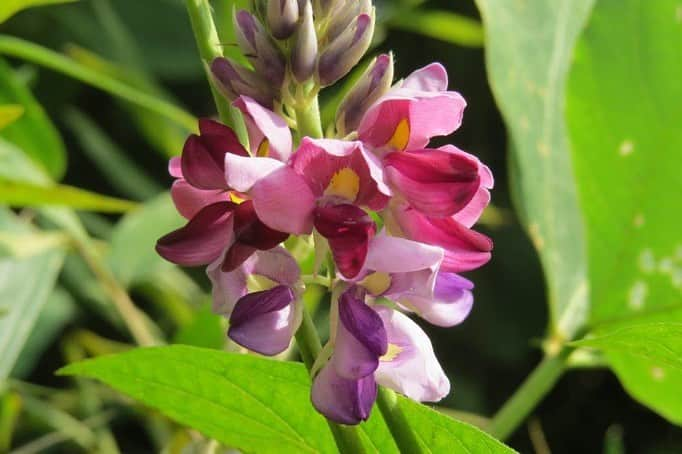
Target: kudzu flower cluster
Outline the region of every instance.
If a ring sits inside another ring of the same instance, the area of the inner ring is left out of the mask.
[[[171,191],[174,203],[188,224],[158,240],[157,252],[170,261],[185,266],[207,266],[216,312],[229,318],[229,338],[250,351],[272,356],[287,350],[302,321],[304,282],[297,259],[283,244],[292,236],[313,237],[318,265],[329,255],[334,264],[327,266],[332,287],[329,340],[313,367],[312,403],[320,412],[337,423],[356,424],[368,418],[377,394],[377,383],[419,401],[438,401],[449,392],[450,384],[435,356],[429,338],[409,316],[416,315],[437,326],[450,327],[463,321],[471,311],[473,283],[459,274],[479,267],[491,259],[491,239],[471,229],[489,202],[493,179],[491,171],[475,157],[451,145],[428,148],[431,138],[450,134],[460,126],[466,103],[458,93],[449,91],[446,70],[436,62],[393,84],[393,57],[387,54],[376,57],[339,106],[336,118],[325,138],[307,137],[302,125],[320,88],[340,80],[360,61],[371,43],[375,15],[371,2],[352,0],[272,0],[255,2],[253,11],[236,11],[234,18],[237,41],[252,69],[225,58],[218,58],[209,65],[216,84],[242,115],[248,134],[248,146],[243,146],[232,129],[214,120],[199,120],[199,134],[188,137],[181,157],[170,160],[170,174],[176,178]],[[300,132],[296,146],[289,125]]]

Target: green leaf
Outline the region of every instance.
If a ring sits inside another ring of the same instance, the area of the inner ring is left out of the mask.
[[[14,122],[22,116],[24,112],[23,106],[16,104],[7,104],[5,105],[0,105],[0,131],[4,128]]]
[[[100,380],[158,410],[175,420],[196,429],[228,446],[258,453],[305,452],[336,452],[333,439],[324,419],[313,408],[309,400],[310,380],[302,365],[185,346],[166,347],[134,350],[122,354],[106,356],[68,366],[60,371],[61,374],[84,376]]]
[[[80,64],[73,60],[51,50],[21,39],[5,35],[0,35],[0,53],[33,62],[59,72],[93,86],[120,98],[161,115],[190,130],[195,130],[197,123],[196,118],[182,109],[168,102],[104,74],[100,73]]]
[[[65,120],[67,124],[73,131],[80,143],[83,151],[94,163],[99,170],[116,189],[126,196],[139,200],[145,200],[161,192],[161,187],[127,158],[124,152],[90,119],[79,111],[71,108],[65,115]]]
[[[83,376],[97,379],[160,411],[175,420],[198,430],[231,447],[259,453],[302,452],[337,452],[333,439],[324,418],[315,411],[310,402],[310,377],[302,364],[276,361],[250,355],[242,355],[184,346],[171,346],[131,350],[121,354],[106,356],[70,365],[61,370],[58,374]],[[412,422],[424,445],[425,452],[450,454],[455,446],[461,452],[509,453],[513,451],[472,426],[456,421],[419,404],[403,398],[399,403]],[[380,412],[375,408],[371,420],[361,425],[363,437],[370,452],[393,453],[396,449],[382,422]]]
[[[2,138],[15,144],[35,162],[48,172],[54,180],[59,180],[63,175],[66,168],[66,153],[64,145],[57,130],[25,84],[4,60],[0,58],[0,104],[18,104],[23,110],[23,115],[15,121],[5,126],[0,133]]]
[[[15,145],[0,138],[0,180],[22,182],[29,182],[35,184],[42,185],[49,184],[50,180],[49,176],[32,161]]]
[[[18,259],[14,258],[0,258],[0,311],[6,313],[0,319],[0,382],[6,378],[12,369],[33,327],[53,288],[64,258],[65,253],[63,249],[57,248],[43,251],[31,257]],[[0,208],[0,230],[17,233],[30,231],[29,227],[18,220],[10,210]]]
[[[162,236],[180,227],[184,222],[177,212],[168,193],[165,193],[147,202],[139,209],[123,217],[115,227],[112,233],[110,250],[106,259],[114,275],[126,286],[143,281],[146,278],[173,266],[161,258],[154,249],[157,240]]]
[[[424,452],[438,454],[436,453],[449,454],[454,452],[471,453],[512,453],[516,452],[474,426],[458,421],[402,396],[398,396],[400,406],[410,422],[414,432],[422,445]]]
[[[605,0],[598,2],[591,19],[577,46],[568,86],[567,117],[581,204],[585,217],[592,299],[591,322],[597,326],[614,319],[642,317],[649,322],[682,323],[682,310],[668,312],[665,316],[656,315],[659,311],[680,306],[682,291],[682,242],[679,236],[682,186],[679,170],[682,166],[682,131],[680,127],[682,90],[682,36],[679,2],[672,0],[649,2],[638,0]],[[626,389],[636,398],[674,422],[682,425],[682,372],[658,361],[634,358],[627,353],[612,352],[606,356]]]
[[[578,206],[563,115],[565,84],[572,50],[581,28],[587,19],[595,0],[529,0],[522,2],[503,0],[477,0],[484,21],[486,34],[486,60],[490,83],[511,135],[514,196],[524,224],[539,254],[545,272],[550,308],[550,331],[558,337],[571,338],[583,326],[588,314],[588,285],[586,277],[586,261],[581,214]]]
[[[24,9],[33,7],[53,4],[66,3],[77,1],[78,0],[3,0],[0,4],[0,23],[2,23],[13,15]]]
[[[630,326],[622,327],[611,327],[598,330],[595,336],[571,343],[573,345],[598,349],[604,352],[613,352],[624,353],[637,359],[643,359],[663,365],[669,366],[682,371],[682,323],[637,323]]]
[[[31,184],[0,180],[0,203],[16,207],[29,206],[47,206],[54,205],[86,210],[116,213],[130,211],[138,205],[126,200],[105,196],[75,187],[64,185],[58,185],[40,186]]]
[[[389,26],[441,40],[452,44],[469,47],[482,47],[484,40],[483,30],[481,24],[475,20],[452,12],[440,10],[407,10],[394,15],[389,22]]]

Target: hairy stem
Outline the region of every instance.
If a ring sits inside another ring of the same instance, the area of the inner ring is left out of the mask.
[[[512,396],[494,416],[488,428],[489,433],[501,440],[508,439],[542,399],[552,388],[562,375],[567,366],[566,362],[570,349],[565,349],[555,355],[546,356]]]
[[[393,437],[400,449],[400,452],[404,454],[416,454],[424,452],[419,443],[414,432],[410,426],[409,421],[400,408],[396,393],[388,388],[380,387],[378,393],[377,403],[387,425]]]
[[[231,106],[223,96],[218,91],[214,85],[213,80],[209,73],[209,66],[214,59],[223,56],[222,48],[216,28],[213,19],[210,5],[208,0],[186,0],[186,5],[200,56],[205,65],[212,95],[221,120],[225,124],[233,128],[238,135],[242,143],[246,143],[246,131],[238,110]]]

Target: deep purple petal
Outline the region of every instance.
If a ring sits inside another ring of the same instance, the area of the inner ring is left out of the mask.
[[[159,239],[156,246],[156,250],[161,256],[174,263],[186,266],[195,266],[209,264],[220,256],[225,248],[233,239],[232,233],[234,204],[230,202],[220,202],[205,207],[192,218],[187,225]]]
[[[368,214],[354,205],[346,204],[332,206],[318,207],[315,211],[315,226],[318,232],[328,240],[335,262],[340,272],[349,279],[356,277],[363,267],[367,255],[369,242],[376,232],[376,226]]]
[[[372,374],[359,380],[349,380],[339,376],[329,363],[314,380],[312,388],[311,400],[315,408],[329,419],[340,424],[354,425],[368,419],[377,395],[377,386]]]
[[[295,299],[295,295],[291,288],[281,285],[269,290],[251,293],[242,297],[237,303],[230,318],[230,327],[228,331],[228,336],[237,343],[250,350],[266,355],[276,355],[288,348],[293,334],[297,327],[291,325],[294,321],[292,304]]]

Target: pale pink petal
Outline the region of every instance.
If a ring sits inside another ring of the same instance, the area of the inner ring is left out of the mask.
[[[279,116],[273,112],[257,103],[255,100],[246,96],[241,96],[234,101],[234,106],[241,110],[243,114],[249,137],[251,152],[255,156],[264,140],[268,141],[269,156],[285,163],[289,158],[292,151],[292,139],[290,130],[286,122]]]
[[[384,232],[371,240],[367,257],[365,264],[365,268],[372,271],[378,271],[388,273],[403,273],[429,269],[437,266],[443,260],[443,249],[403,238],[388,236]]]
[[[411,73],[400,85],[401,88],[431,92],[441,92],[447,90],[448,86],[448,77],[447,72],[443,65],[439,63],[432,63]]]
[[[207,267],[207,274],[212,284],[213,310],[215,313],[229,317],[238,300],[248,292],[247,287],[247,275],[250,272],[243,266],[231,272],[222,272],[221,268],[224,257],[221,256]]]
[[[304,234],[312,232],[313,218],[313,212],[315,205],[315,198],[307,183],[295,172],[289,167],[281,166],[266,177],[259,180],[253,187],[250,193],[253,200],[255,210],[260,220],[270,228],[283,232],[295,234]],[[254,160],[258,158],[250,158]]]
[[[169,162],[168,170],[170,175],[176,178],[182,178],[181,159],[179,156],[177,156],[170,159]]]
[[[375,374],[375,378],[380,385],[390,388],[414,400],[422,402],[438,402],[450,392],[450,383],[435,355],[429,338],[418,325],[405,315],[397,311],[379,305],[375,309],[383,321],[387,331],[389,346],[389,353],[381,359],[380,364]]]
[[[276,159],[263,157],[244,157],[229,153],[225,155],[225,177],[227,185],[237,191],[242,192],[247,192],[260,180],[286,165]]]
[[[171,196],[175,206],[179,213],[185,218],[190,219],[204,207],[217,202],[229,201],[229,196],[227,192],[219,190],[203,190],[195,188],[183,179],[178,179],[173,184],[171,188]]]

